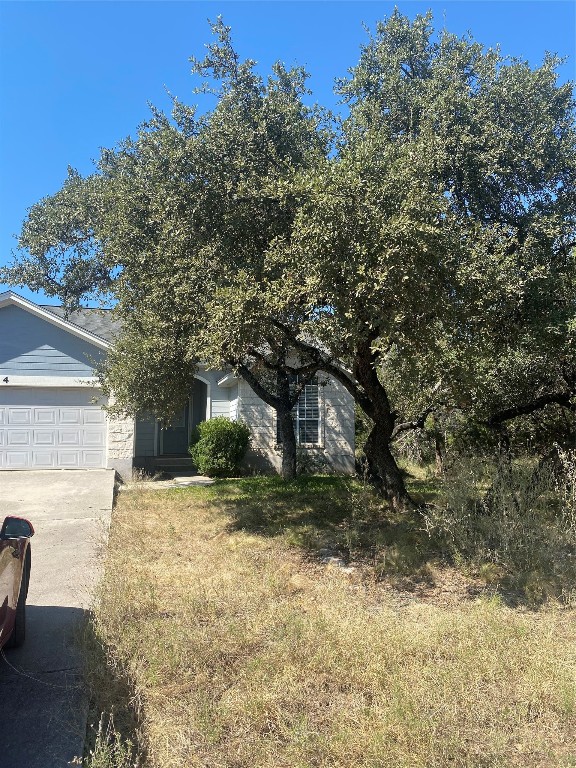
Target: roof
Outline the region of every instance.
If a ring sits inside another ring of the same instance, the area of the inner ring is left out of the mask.
[[[66,309],[60,306],[40,305],[43,309],[92,334],[109,342],[113,342],[120,329],[120,322],[112,317],[112,311],[108,309],[92,308],[82,308],[76,311],[66,314]]]
[[[11,291],[0,293],[0,309],[7,306],[14,305],[23,309],[89,342],[102,349],[109,349],[114,336],[119,326],[111,317],[108,311],[97,309],[83,309],[74,314],[73,320],[65,317],[65,310],[61,307],[51,307],[41,306]]]

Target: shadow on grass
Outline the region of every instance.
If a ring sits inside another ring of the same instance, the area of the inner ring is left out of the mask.
[[[417,512],[403,515],[391,511],[385,501],[369,486],[355,479],[329,476],[305,476],[287,483],[276,477],[260,477],[218,481],[212,488],[212,493],[230,516],[229,530],[244,530],[260,536],[281,537],[290,545],[301,547],[309,557],[332,555],[340,557],[349,562],[368,564],[375,567],[376,577],[392,573],[417,576],[426,562],[437,554],[430,539],[422,527],[422,521]]]
[[[144,764],[145,755],[140,736],[141,732],[140,710],[138,704],[139,699],[128,671],[115,661],[114,651],[106,645],[99,634],[97,622],[93,612],[88,614],[79,634],[78,642],[84,658],[84,672],[90,695],[89,711],[83,762],[86,768],[130,768]]]
[[[560,579],[553,566],[529,569],[517,567],[511,560],[509,568],[499,568],[484,558],[485,542],[480,540],[477,551],[455,552],[443,539],[427,533],[422,514],[418,511],[402,514],[393,512],[371,487],[356,479],[328,476],[309,476],[286,482],[277,477],[258,477],[217,481],[209,493],[230,518],[229,531],[243,530],[259,536],[280,537],[289,545],[298,547],[312,560],[334,555],[348,563],[367,567],[374,580],[386,579],[394,586],[404,591],[412,591],[425,583],[434,587],[434,570],[455,567],[470,583],[469,590],[472,597],[484,592],[491,595],[496,594],[509,607],[525,606],[534,609],[550,600],[563,599],[564,594],[573,594],[573,586]],[[424,479],[410,478],[408,484],[412,497],[421,505],[432,504],[438,499],[438,481],[433,478]]]

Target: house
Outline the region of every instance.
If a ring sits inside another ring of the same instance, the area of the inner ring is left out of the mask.
[[[229,371],[216,371],[200,367],[190,392],[190,398],[184,410],[167,426],[151,415],[143,414],[134,419],[111,418],[103,408],[107,404],[95,375],[95,368],[111,347],[118,328],[108,310],[82,309],[66,317],[61,307],[41,306],[10,291],[0,294],[0,470],[99,468],[114,468],[123,479],[131,478],[133,468],[151,469],[167,461],[186,456],[192,430],[201,421],[218,416],[244,420],[252,430],[251,448],[247,460],[248,465],[260,469],[278,469],[281,461],[274,410],[255,395],[247,383]],[[337,382],[323,375],[306,388],[295,411],[295,427],[300,447],[327,471],[351,474],[354,470],[354,410],[352,396]]]

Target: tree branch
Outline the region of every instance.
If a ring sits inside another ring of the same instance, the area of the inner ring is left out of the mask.
[[[253,347],[248,348],[248,354],[253,357],[265,367],[269,370],[276,371],[278,370],[279,366],[272,363],[270,361],[264,354],[258,351]]]
[[[303,378],[294,388],[292,396],[290,400],[292,407],[297,403],[300,396],[304,390],[307,383],[308,385],[318,370],[318,366],[314,363],[296,370],[298,376]]]
[[[318,369],[331,376],[342,384],[366,413],[370,416],[371,406],[371,402],[365,395],[355,380],[352,375],[326,356],[316,347],[301,340],[288,328],[278,320],[272,320],[273,324],[286,335],[286,337],[295,349],[307,355],[318,364]]]
[[[407,431],[418,429],[423,429],[427,417],[436,410],[437,405],[430,405],[414,420],[400,423],[395,426],[392,432],[391,440],[394,440],[398,435]]]
[[[227,363],[238,371],[257,395],[265,402],[276,410],[280,409],[282,404],[280,399],[263,386],[259,380],[245,364],[230,360],[227,360]]]
[[[548,405],[554,403],[573,411],[576,410],[576,406],[571,403],[572,392],[557,392],[540,396],[529,402],[501,410],[491,415],[485,422],[490,428],[496,428],[500,426],[504,423],[522,415],[528,415],[542,409]]]

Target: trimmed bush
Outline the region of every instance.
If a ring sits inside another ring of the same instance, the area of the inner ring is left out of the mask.
[[[195,465],[199,472],[210,476],[225,477],[237,474],[239,466],[248,448],[250,437],[250,428],[242,422],[232,421],[224,417],[217,417],[200,423],[197,428],[196,438],[189,450]]]

